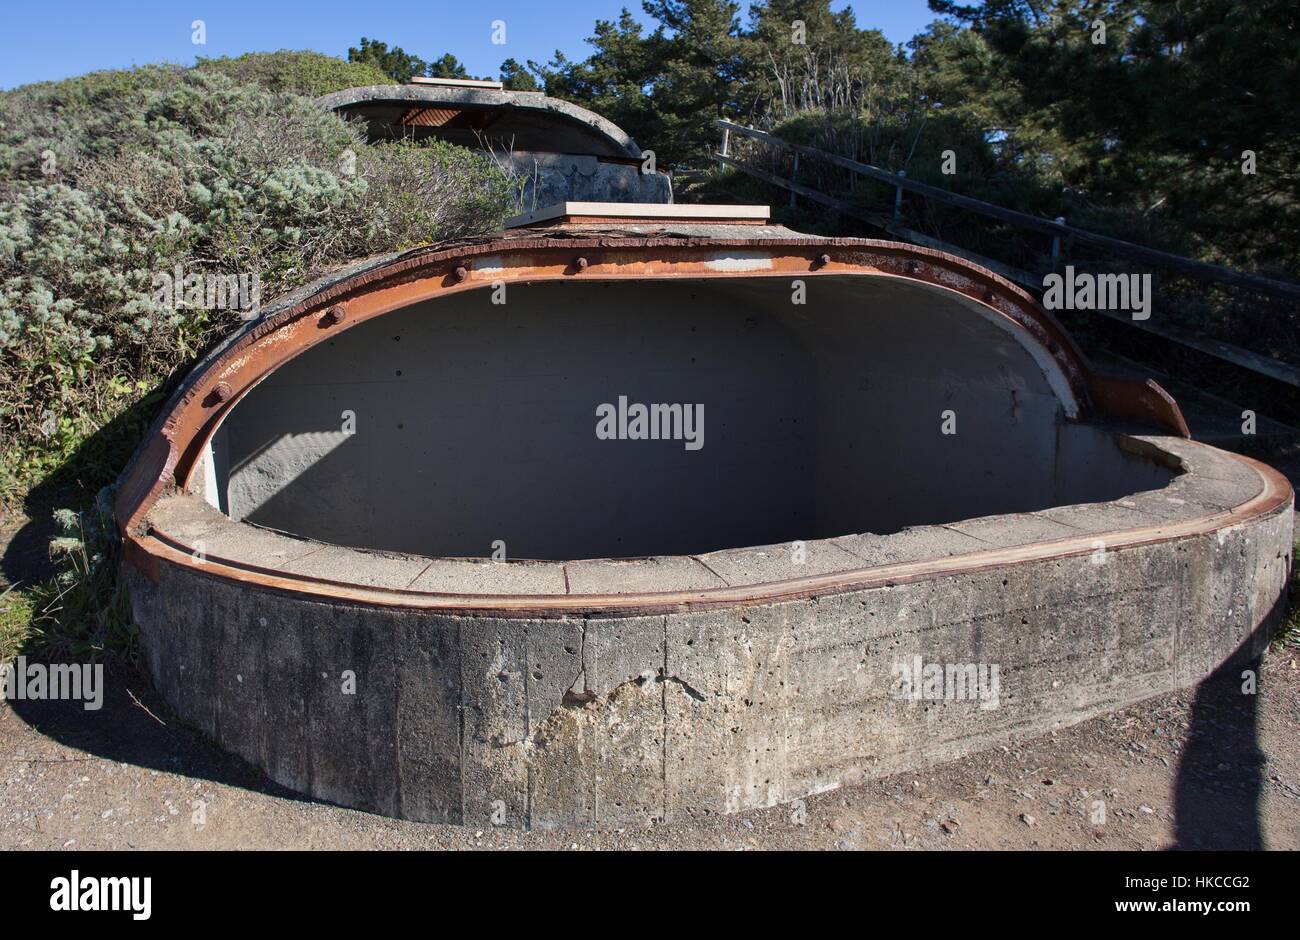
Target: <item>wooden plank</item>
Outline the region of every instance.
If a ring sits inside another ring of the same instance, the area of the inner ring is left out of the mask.
[[[1167,325],[1155,325],[1151,320],[1136,321],[1118,312],[1099,310],[1094,312],[1220,359],[1247,370],[1300,389],[1300,369],[1288,363],[1258,354],[1249,350]]]
[[[891,185],[1021,227],[1056,236],[1067,237],[1103,248],[1117,255],[1148,261],[1161,267],[1199,277],[1271,294],[1300,299],[1300,285],[1213,265],[1080,229],[955,193],[815,148],[791,143],[761,131],[719,120],[729,131],[760,140],[796,153],[801,153]]]

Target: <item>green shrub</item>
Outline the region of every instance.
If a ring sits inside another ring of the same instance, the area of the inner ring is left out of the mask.
[[[12,661],[20,652],[29,639],[31,619],[33,614],[32,600],[28,594],[13,587],[7,587],[0,591],[0,666]]]
[[[136,656],[136,634],[125,585],[119,580],[120,542],[111,512],[113,487],[102,489],[89,509],[78,512],[62,508],[54,514],[60,533],[50,544],[51,556],[61,564],[60,574],[28,591],[25,602],[30,607],[30,636],[41,655],[60,661],[113,658],[132,662]]]
[[[0,374],[0,503],[11,502],[56,469],[66,470],[82,453],[119,453],[118,443],[86,447],[92,436],[150,395],[187,362],[240,323],[240,311],[160,297],[158,277],[171,274],[257,277],[261,300],[268,300],[352,259],[426,242],[494,231],[518,201],[512,181],[487,156],[439,142],[367,145],[359,128],[315,107],[307,97],[234,81],[215,68],[148,67],[26,87],[0,94]],[[290,85],[312,75],[365,68],[310,55],[275,55],[229,60]],[[83,492],[92,493],[116,474],[121,463],[102,460],[71,475]],[[138,433],[143,422],[128,422],[124,432]]]
[[[148,95],[165,92],[186,72],[178,67],[160,65],[128,70],[97,72],[57,82],[42,82],[0,93],[0,183],[20,179],[35,181],[47,180],[44,151],[54,151],[56,177],[73,164],[75,157],[84,159],[115,150],[121,139],[139,132],[138,116],[126,110],[125,106]]]
[[[314,98],[336,91],[354,87],[391,84],[392,80],[371,62],[349,62],[316,52],[280,50],[268,53],[259,52],[249,53],[233,58],[227,57],[197,60],[196,68],[221,74],[240,84],[258,84],[272,91],[292,93]]]
[[[30,502],[33,513],[49,504],[78,506],[115,479],[153,417],[167,384],[208,346],[241,323],[240,311],[182,301],[157,289],[159,275],[256,276],[261,300],[268,301],[349,260],[424,243],[493,231],[518,204],[518,187],[489,157],[440,142],[367,145],[362,130],[316,108],[309,97],[346,87],[387,81],[373,66],[307,53],[272,53],[202,61],[193,70],[164,65],[105,72],[0,93],[0,377],[0,506],[16,502],[39,485],[43,496]],[[13,657],[29,641],[40,654],[65,659],[134,654],[134,633],[125,592],[117,579],[118,544],[109,513],[108,489],[87,509],[56,514],[63,533],[50,546],[61,571],[52,581],[0,593],[0,662]]]

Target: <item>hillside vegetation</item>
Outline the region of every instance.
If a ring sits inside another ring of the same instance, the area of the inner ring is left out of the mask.
[[[116,554],[106,490],[119,474],[172,383],[204,350],[253,315],[257,306],[350,260],[433,241],[494,231],[517,204],[516,185],[488,156],[440,142],[366,145],[363,131],[314,106],[311,97],[344,87],[388,82],[382,71],[313,53],[285,52],[200,61],[196,67],[150,66],[25,86],[0,95],[0,510],[24,506],[40,527],[54,514],[57,524],[52,548],[60,573],[47,582],[0,589],[0,663],[32,640],[43,654],[82,658],[131,647],[130,613],[116,575]],[[169,289],[196,276],[199,283],[253,286],[241,295]]]
[[[99,73],[0,93],[0,372],[0,501],[12,502],[57,469],[84,491],[113,478],[134,441],[146,412],[71,468],[67,460],[104,427],[136,405],[159,395],[167,376],[240,322],[241,310],[215,309],[158,290],[163,275],[253,277],[265,302],[347,260],[420,243],[494,230],[513,205],[511,183],[489,158],[440,142],[367,146],[360,130],[315,107],[308,96],[355,83],[386,80],[370,67],[310,53],[276,53],[202,62],[194,69],[160,66]]]

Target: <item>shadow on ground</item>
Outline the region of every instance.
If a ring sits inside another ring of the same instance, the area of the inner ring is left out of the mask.
[[[259,770],[216,747],[196,731],[181,724],[171,716],[145,673],[132,667],[105,666],[103,708],[87,712],[80,701],[9,701],[11,710],[31,727],[62,745],[109,760],[216,782],[303,802],[317,802],[274,783]]]
[[[1250,670],[1260,677],[1261,659],[1257,658],[1222,667],[1198,686],[1192,704],[1186,744],[1175,782],[1175,848],[1195,850],[1262,850],[1264,846],[1259,813],[1267,758],[1258,745],[1258,688],[1255,694],[1242,694],[1243,671]]]
[[[1258,628],[1242,643],[1230,658],[1197,686],[1191,705],[1185,745],[1174,784],[1175,849],[1198,850],[1264,850],[1261,809],[1268,756],[1260,748],[1259,709],[1263,686],[1262,654],[1283,623],[1290,604],[1285,590]]]
[[[58,533],[52,514],[59,508],[78,510],[91,506],[99,490],[115,481],[151,423],[170,381],[145,397],[83,441],[62,464],[29,490],[23,500],[24,523],[5,541],[1,533],[0,582],[26,587],[52,577],[58,570],[48,554],[49,541]]]

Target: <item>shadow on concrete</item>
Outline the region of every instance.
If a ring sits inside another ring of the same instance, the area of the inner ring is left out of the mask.
[[[318,802],[274,783],[259,770],[221,749],[171,716],[145,672],[129,666],[111,665],[105,666],[103,706],[99,710],[87,711],[79,701],[11,701],[7,704],[15,714],[34,729],[62,745],[102,758],[256,791],[300,802]]]
[[[1272,636],[1275,623],[1270,617],[1268,628],[1244,644],[1238,654],[1199,685],[1192,704],[1187,740],[1174,782],[1175,850],[1264,850],[1259,806],[1265,782],[1265,758],[1258,739],[1259,694],[1242,694],[1242,671],[1251,670],[1260,678],[1260,655],[1250,653]],[[79,701],[11,701],[8,706],[28,725],[61,744],[95,756],[254,791],[301,803],[323,803],[274,783],[257,768],[224,751],[172,716],[142,669],[112,664],[105,668],[105,694],[102,710],[86,712]],[[1287,607],[1281,601],[1273,613],[1280,615]]]
[[[1192,705],[1187,740],[1174,783],[1175,849],[1264,849],[1260,814],[1265,762],[1258,735],[1258,695],[1242,694],[1242,673],[1249,668],[1260,678],[1260,653],[1288,608],[1284,597],[1232,659],[1198,686]],[[113,663],[105,667],[105,696],[102,710],[86,712],[79,701],[12,701],[10,709],[31,727],[63,745],[102,758],[242,788],[301,803],[324,803],[278,785],[260,770],[221,749],[173,717],[142,669]],[[25,506],[32,519],[16,533],[0,557],[0,572],[9,583],[33,583],[54,573],[46,549],[54,528],[50,513],[58,506],[85,506],[125,463],[149,422],[158,402],[146,400],[90,438],[58,471],[30,492]],[[1288,467],[1293,484],[1300,483],[1300,461]],[[114,471],[101,480],[105,467]]]

